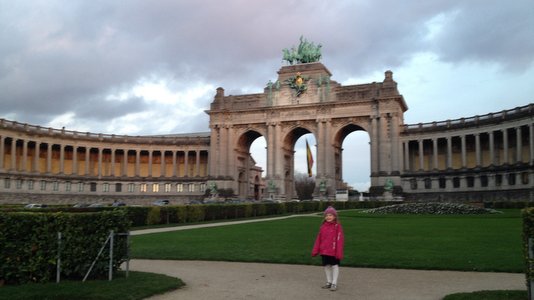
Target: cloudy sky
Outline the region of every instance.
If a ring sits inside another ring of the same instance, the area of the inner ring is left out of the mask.
[[[0,118],[44,126],[84,131],[136,135],[208,131],[208,119],[204,111],[212,100],[217,87],[223,86],[228,94],[260,93],[267,82],[276,79],[276,71],[283,65],[281,49],[296,45],[300,35],[323,46],[323,62],[333,74],[333,79],[343,84],[357,84],[383,80],[384,70],[391,70],[409,107],[405,115],[405,124],[465,117],[513,108],[534,102],[534,4],[533,0],[385,1],[278,1],[201,1],[47,1],[0,0]],[[359,155],[366,158],[358,162],[345,157],[344,178],[348,183],[363,190],[369,182],[369,155]],[[344,144],[345,152],[368,152],[368,135],[352,134]],[[298,149],[302,148],[303,140],[299,140]]]

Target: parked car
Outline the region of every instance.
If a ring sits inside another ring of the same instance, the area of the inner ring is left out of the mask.
[[[85,203],[78,203],[72,206],[75,208],[82,208],[89,207],[89,204]]]
[[[32,203],[34,204],[28,204],[24,206],[24,208],[31,209],[36,209],[45,208],[48,206],[45,204],[38,204]]]
[[[170,201],[169,203],[169,200],[157,200],[155,201],[151,204],[158,206],[164,206],[169,205]]]
[[[202,204],[202,202],[197,200],[192,200],[188,202],[187,205],[195,205]]]
[[[126,204],[124,202],[120,201],[114,201],[111,206],[116,207],[122,206],[126,206]]]
[[[94,207],[92,208],[97,207],[104,207],[105,205],[101,203],[93,203],[88,206],[89,207]]]

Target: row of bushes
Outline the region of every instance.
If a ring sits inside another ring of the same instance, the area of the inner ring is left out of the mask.
[[[133,226],[139,226],[159,224],[188,223],[219,220],[244,218],[277,215],[288,213],[295,214],[317,212],[323,211],[327,206],[332,205],[338,209],[372,208],[397,203],[372,201],[366,202],[330,202],[309,201],[305,202],[262,203],[232,204],[221,204],[174,206],[152,207],[126,207],[120,208],[126,210]]]
[[[529,247],[529,239],[534,239],[534,208],[527,208],[522,211],[523,223],[523,249],[526,265],[525,271],[526,275],[526,280],[528,292],[528,299],[532,299],[532,295],[534,292],[531,288],[530,282],[534,280],[534,258],[530,258],[529,251],[534,253],[534,249]]]
[[[56,273],[56,261],[58,253],[58,232],[62,232],[61,255],[61,264],[62,278],[80,279],[84,276],[109,234],[110,230],[117,232],[128,232],[130,225],[126,211],[115,210],[110,211],[75,213],[53,212],[0,212],[0,284],[14,284],[32,282],[47,282],[54,278]],[[113,265],[114,270],[118,269],[121,263],[125,261],[127,252],[127,246],[124,239],[117,238],[114,244]],[[95,265],[91,274],[92,278],[105,276],[108,271],[109,257],[105,250],[103,256]]]
[[[521,209],[534,206],[534,202],[524,201],[500,201],[496,202],[484,202],[484,208],[503,209]]]

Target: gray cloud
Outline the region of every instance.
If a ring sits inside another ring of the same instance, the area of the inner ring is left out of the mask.
[[[275,78],[277,69],[281,66],[281,49],[296,44],[301,33],[314,42],[323,44],[323,60],[338,82],[349,76],[360,76],[376,70],[395,69],[420,52],[433,51],[443,60],[452,63],[470,61],[499,64],[512,71],[521,71],[533,64],[534,42],[531,38],[534,19],[531,5],[527,0],[504,4],[499,1],[432,1],[425,2],[367,1],[308,2],[280,0],[265,2],[235,1],[137,1],[121,2],[99,1],[0,1],[0,100],[3,115],[14,114],[29,122],[41,123],[69,111],[75,111],[79,118],[104,122],[128,113],[147,109],[141,98],[119,103],[106,102],[106,93],[128,90],[144,78],[161,76],[171,79],[178,90],[198,82],[224,87],[229,91],[255,88],[258,92],[269,79]],[[430,41],[428,22],[440,15],[454,16]],[[204,99],[201,103],[206,109],[210,99]],[[102,105],[110,107],[105,112],[97,108]]]

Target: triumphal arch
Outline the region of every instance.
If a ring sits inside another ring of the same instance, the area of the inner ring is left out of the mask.
[[[315,160],[317,167],[315,196],[331,198],[335,195],[335,190],[343,185],[342,170],[343,155],[361,155],[361,153],[343,153],[342,144],[347,135],[355,131],[366,131],[370,138],[371,182],[372,190],[379,192],[387,181],[400,189],[402,164],[399,130],[403,123],[403,113],[408,109],[403,97],[399,93],[391,71],[386,71],[384,81],[365,84],[344,86],[333,80],[331,72],[320,62],[304,62],[296,60],[296,63],[281,67],[276,82],[269,82],[262,93],[243,95],[225,95],[224,88],[218,88],[210,109],[206,111],[209,115],[211,132],[209,173],[212,177],[212,183],[218,187],[233,188],[239,195],[252,197],[254,192],[250,187],[256,185],[250,180],[260,180],[250,176],[250,146],[257,137],[264,136],[267,146],[266,190],[263,197],[282,199],[289,199],[296,197],[293,180],[294,176],[294,147],[297,140],[304,134],[311,133],[315,136],[317,151]]]

